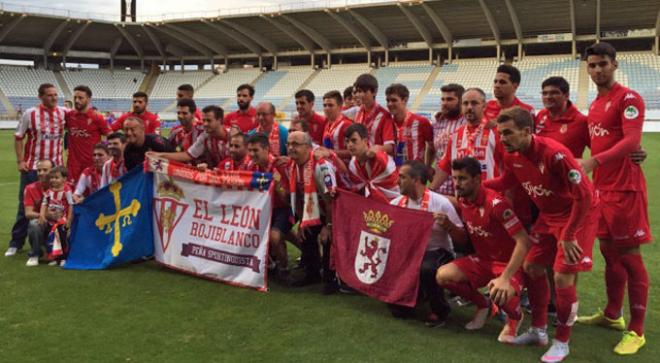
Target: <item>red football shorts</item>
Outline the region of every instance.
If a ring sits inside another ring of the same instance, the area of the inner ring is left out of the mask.
[[[542,215],[532,229],[530,236],[532,245],[526,257],[526,262],[530,264],[534,264],[552,267],[555,272],[568,273],[574,273],[588,271],[592,269],[593,263],[592,259],[593,247],[597,228],[598,212],[598,208],[592,208],[588,214],[582,226],[577,230],[576,237],[578,244],[582,249],[583,253],[581,260],[575,264],[570,264],[566,262],[563,249],[559,246],[559,242],[563,226],[550,226],[544,223]]]
[[[459,258],[451,262],[456,265],[467,278],[469,283],[474,290],[485,286],[493,279],[501,275],[504,271],[506,269],[507,263],[492,260],[482,259],[475,255],[471,255]],[[522,272],[520,269],[511,279],[511,285],[513,286],[517,293],[519,293],[522,282]]]
[[[636,247],[642,244],[648,243],[652,240],[648,212],[647,192],[630,192],[604,191],[599,191],[600,203],[600,209],[597,236],[600,240],[610,240],[618,247]]]

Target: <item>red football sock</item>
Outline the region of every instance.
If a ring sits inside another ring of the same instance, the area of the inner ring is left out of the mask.
[[[641,337],[644,333],[644,322],[648,297],[649,281],[648,275],[641,254],[623,254],[620,258],[623,265],[627,271],[629,276],[628,287],[628,296],[630,307],[631,319],[628,328],[629,331],[634,331]]]
[[[520,306],[520,297],[517,295],[509,299],[510,300],[506,304],[501,307],[503,311],[507,314],[507,317],[513,320],[520,320],[522,316],[522,312]]]
[[[621,312],[623,304],[626,284],[628,279],[628,274],[624,266],[621,261],[618,251],[614,248],[601,243],[600,249],[606,263],[605,270],[605,278],[607,297],[607,304],[604,312],[605,316],[611,319],[617,319],[621,316]]]
[[[547,309],[550,298],[550,290],[546,275],[540,276],[542,277],[533,278],[528,275],[525,275],[525,284],[527,287],[529,300],[532,312],[532,326],[536,328],[541,328],[545,329],[547,326]]]
[[[557,323],[558,323],[555,334],[555,339],[561,342],[568,342],[571,332],[571,328],[576,318],[578,307],[578,303],[575,285],[563,288],[555,288],[556,295]]]
[[[446,289],[459,296],[466,299],[475,304],[478,309],[483,309],[489,307],[489,302],[484,295],[477,290],[472,288],[469,283],[457,283],[453,282],[448,284],[442,285]]]

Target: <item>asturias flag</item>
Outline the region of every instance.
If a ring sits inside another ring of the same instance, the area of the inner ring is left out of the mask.
[[[136,167],[118,180],[94,193],[81,204],[74,207],[74,221],[71,228],[70,251],[65,265],[66,269],[102,269],[136,260],[144,256],[153,255],[152,202],[153,190],[153,174],[144,172],[142,168]]]
[[[342,280],[353,288],[367,295],[388,303],[414,307],[417,299],[419,284],[419,275],[421,264],[430,235],[433,219],[430,213],[398,207],[369,199],[340,189],[333,205],[333,259],[336,270]]]

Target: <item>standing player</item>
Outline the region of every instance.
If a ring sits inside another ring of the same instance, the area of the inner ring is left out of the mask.
[[[521,80],[521,75],[519,70],[514,66],[507,64],[501,64],[497,69],[494,81],[493,92],[495,99],[489,101],[484,112],[484,118],[490,127],[495,127],[497,116],[503,111],[515,107],[519,107],[529,112],[534,116],[534,111],[533,106],[524,103],[516,97],[516,92]]]
[[[507,153],[504,159],[504,172],[501,177],[484,182],[485,186],[501,191],[509,189],[516,185],[521,185],[538,208],[539,215],[530,232],[533,244],[526,258],[525,265],[526,281],[532,313],[532,326],[528,332],[515,338],[511,343],[547,345],[548,339],[546,331],[547,321],[547,310],[550,297],[550,290],[546,275],[546,268],[552,267],[554,272],[555,292],[558,324],[552,346],[540,359],[544,362],[561,362],[569,353],[568,343],[578,304],[576,289],[577,273],[592,270],[592,249],[595,236],[596,209],[592,200],[593,188],[585,173],[566,147],[551,139],[533,135],[533,118],[527,110],[516,107],[501,113],[497,120],[497,129]]]
[[[195,102],[191,99],[182,99],[177,102],[177,117],[180,125],[175,126],[170,132],[168,139],[172,146],[178,151],[185,151],[192,146],[200,135],[204,134],[204,128],[201,120],[198,121],[195,116],[198,112]]]
[[[143,121],[145,129],[145,133],[150,134],[160,134],[160,127],[161,123],[159,117],[155,114],[152,113],[147,110],[148,104],[148,95],[145,93],[140,91],[133,94],[132,108],[132,112],[128,112],[122,115],[112,123],[111,127],[112,131],[118,131],[123,129],[125,120],[130,117],[138,117]]]
[[[322,145],[326,148],[335,152],[336,155],[347,164],[351,156],[346,147],[346,137],[345,133],[347,128],[352,124],[352,121],[342,114],[341,110],[343,101],[341,95],[338,91],[329,91],[323,97],[323,109],[326,116],[326,121]]]
[[[462,113],[461,106],[461,102],[464,91],[463,85],[455,84],[448,84],[441,87],[441,110],[435,114],[434,121],[432,124],[433,132],[433,145],[436,152],[434,159],[436,163],[443,158],[446,151],[449,140],[454,133],[467,122]],[[454,190],[452,178],[447,178],[447,180],[434,190],[440,194],[454,196]]]
[[[227,114],[224,119],[225,128],[229,128],[236,125],[244,134],[257,127],[257,113],[255,108],[251,106],[255,91],[254,87],[249,84],[243,84],[238,86],[237,91],[237,100],[238,110]]]
[[[405,85],[396,83],[389,86],[385,92],[386,94],[387,106],[392,116],[397,128],[397,142],[395,160],[398,166],[409,160],[418,160],[423,162],[426,166],[431,166],[435,152],[433,144],[433,130],[429,120],[422,116],[410,112],[407,108],[407,103],[410,95],[409,91]]]
[[[176,97],[177,102],[184,100],[189,100],[193,101],[194,95],[194,87],[190,84],[182,84],[177,88]],[[198,108],[193,112],[193,116],[196,121],[201,124],[202,120],[202,116],[201,112],[199,108]]]
[[[323,144],[323,136],[325,128],[326,120],[324,117],[314,111],[314,105],[315,95],[310,90],[305,89],[295,92],[295,103],[298,114],[291,122],[293,129],[297,128],[293,125],[303,122],[307,123],[309,129],[309,133],[315,143],[319,145]]]
[[[600,241],[600,250],[606,262],[605,275],[607,298],[607,305],[604,311],[579,319],[581,323],[599,325],[618,330],[624,330],[625,322],[621,313],[627,283],[631,320],[622,338],[614,349],[615,353],[623,355],[634,354],[645,345],[644,324],[648,296],[649,278],[642,258],[640,246],[652,241],[647,208],[647,190],[644,175],[640,166],[632,162],[628,154],[640,148],[645,109],[644,102],[638,93],[617,83],[614,76],[618,66],[615,47],[602,41],[587,48],[586,55],[589,75],[598,88],[598,95],[591,105],[588,119],[591,141],[592,157],[582,162],[586,172],[593,171],[594,186],[602,202],[597,234]]]
[[[279,124],[275,121],[275,108],[273,104],[268,102],[261,102],[257,107],[257,116],[258,126],[247,134],[250,136],[256,133],[263,133],[267,135],[269,139],[270,151],[276,157],[287,155],[287,149],[286,145],[289,132],[283,125]]]
[[[67,161],[68,181],[74,185],[85,168],[93,166],[92,153],[95,145],[100,142],[102,137],[110,133],[110,130],[107,123],[101,114],[92,109],[90,103],[92,95],[92,91],[89,87],[82,85],[74,87],[74,110],[67,112],[65,125],[68,131],[68,154]]]
[[[123,153],[126,145],[126,135],[120,132],[114,132],[107,136],[108,149],[111,159],[105,162],[103,167],[101,179],[99,188],[101,188],[115,181],[127,172],[124,161],[124,157]]]
[[[376,102],[375,98],[378,90],[378,82],[376,78],[369,74],[361,74],[354,83],[355,93],[354,97],[359,100],[361,106],[354,120],[355,123],[363,124],[368,129],[368,141],[371,146],[379,145],[382,149],[390,155],[394,157],[396,140],[396,134],[395,125],[388,110],[384,108]]]

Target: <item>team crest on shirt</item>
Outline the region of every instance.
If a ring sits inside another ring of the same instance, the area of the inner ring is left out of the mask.
[[[624,98],[624,102],[626,100],[632,99],[634,99],[637,97],[632,93],[627,93]]]
[[[555,161],[559,161],[563,160],[566,156],[565,154],[561,152],[557,152],[554,156]]]
[[[492,206],[494,207],[500,203],[501,203],[501,200],[497,198],[494,198],[492,201]]]
[[[481,217],[485,216],[484,215],[484,211],[485,212],[483,207],[480,207],[478,210]]]
[[[538,165],[539,170],[541,174],[544,174],[545,168],[545,166],[541,161]]]
[[[631,105],[630,104],[624,111],[624,117],[629,120],[635,119],[639,116],[639,112],[637,108],[635,106]]]
[[[504,219],[508,219],[513,215],[513,211],[511,209],[507,209],[503,212],[502,216]]]
[[[608,111],[611,105],[611,101],[608,101],[605,106],[605,111]]]
[[[579,171],[575,169],[571,169],[568,173],[568,180],[573,184],[579,184],[581,181],[581,175]]]
[[[563,124],[560,128],[560,133],[565,134],[568,130],[568,126],[567,124]]]

